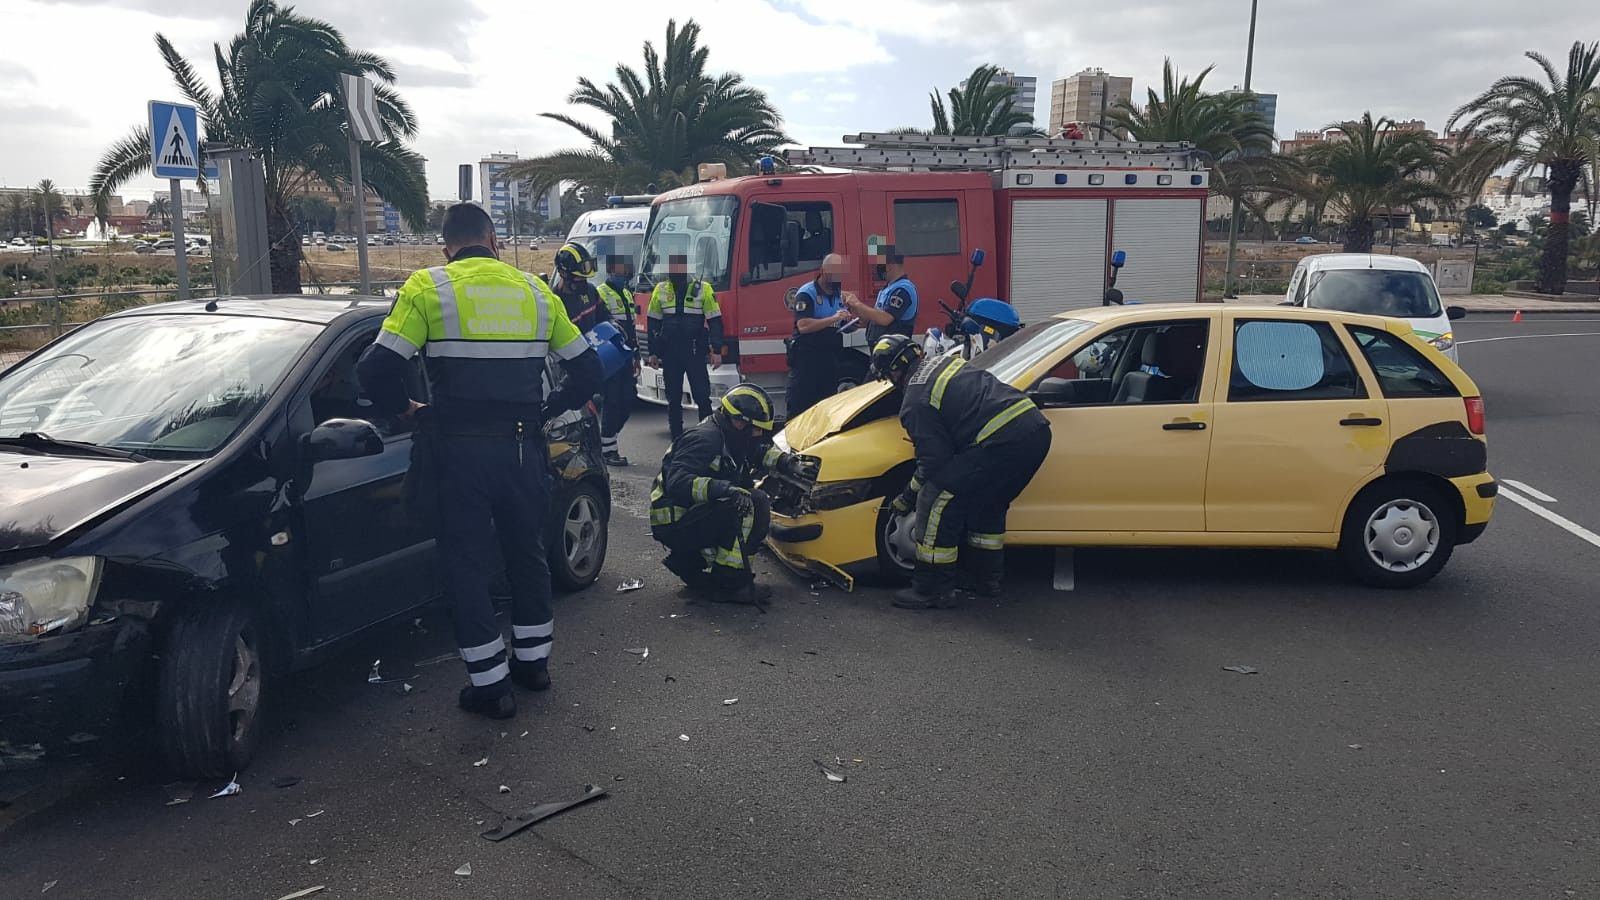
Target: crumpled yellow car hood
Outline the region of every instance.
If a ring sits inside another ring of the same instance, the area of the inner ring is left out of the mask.
[[[796,452],[803,452],[829,436],[844,430],[859,416],[893,389],[890,383],[882,381],[872,381],[852,389],[824,399],[787,423],[782,432],[790,448]]]

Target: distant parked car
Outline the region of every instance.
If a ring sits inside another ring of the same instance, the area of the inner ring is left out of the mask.
[[[155,252],[155,246],[149,242],[140,241],[135,244],[133,249],[136,254],[150,254]]]
[[[330,242],[326,246],[326,250],[330,252],[345,252],[345,246],[341,243]]]
[[[1316,244],[1320,242],[1317,239],[1308,235],[1302,235],[1293,242],[1301,245]]]
[[[301,247],[309,247],[311,244],[311,239],[307,236],[303,236],[301,242]]]

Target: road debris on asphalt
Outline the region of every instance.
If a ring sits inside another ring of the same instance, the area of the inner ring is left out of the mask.
[[[645,585],[641,578],[629,577],[622,581],[615,590],[619,593],[635,591],[641,589]]]
[[[456,876],[467,877],[472,875],[472,867],[470,863],[465,863],[453,872]]]
[[[584,795],[574,800],[540,803],[523,812],[505,818],[500,824],[480,834],[484,839],[496,842],[502,841],[520,832],[535,823],[607,794],[605,790],[593,784],[584,784]]]
[[[296,900],[316,894],[326,890],[326,885],[318,885],[307,888],[282,896],[277,900]]]
[[[819,651],[812,649],[807,649],[802,652],[806,655],[810,655],[815,656],[819,655]]]
[[[488,761],[488,757],[485,757],[473,763],[473,767],[482,767],[487,765]]]
[[[771,667],[776,667],[776,664],[772,662],[762,659],[764,660],[759,660],[759,663]]]
[[[649,647],[639,647],[637,648],[624,648],[624,652],[641,657],[641,659],[647,659],[649,655]]]
[[[686,734],[680,734],[677,739],[681,742],[688,742],[692,739]]]
[[[242,792],[242,788],[237,779],[237,772],[228,784],[219,789],[208,798],[210,799],[236,795]]]
[[[40,892],[41,894],[46,893],[56,886],[59,880],[51,880],[44,884]]]
[[[293,787],[302,781],[301,777],[297,776],[280,776],[272,780],[271,785],[275,788],[286,788]]]
[[[736,704],[739,702],[739,698],[730,698],[722,701],[722,705],[727,706],[731,706]]]
[[[304,819],[300,818],[293,818],[287,821],[291,826],[295,826],[299,824]]]
[[[308,860],[308,864],[313,865],[319,864],[326,858],[315,858]]]
[[[499,785],[498,792],[502,794],[508,794],[511,792],[511,788],[508,786],[503,784]]]
[[[380,670],[381,659],[375,659],[371,667],[367,681],[370,684],[381,684],[383,681]]]
[[[314,818],[320,816],[324,814],[325,810],[319,810],[305,814],[305,819]]]
[[[1347,744],[1347,748],[1354,750],[1360,750],[1364,749],[1363,745],[1358,743]]]
[[[1259,670],[1255,667],[1247,665],[1230,665],[1222,667],[1224,671],[1234,672],[1239,674],[1252,675],[1259,674]]]
[[[690,613],[674,613],[667,616],[668,619],[674,619],[685,618],[690,617]]]
[[[814,759],[814,763],[829,782],[839,783],[843,783],[847,781],[847,776],[837,771],[819,759]]]
[[[174,806],[189,802],[192,799],[195,787],[194,783],[179,782],[165,785],[164,788],[170,799],[163,805]]]

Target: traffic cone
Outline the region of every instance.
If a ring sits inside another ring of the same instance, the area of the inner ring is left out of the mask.
[[[1518,323],[1522,322],[1523,313],[1519,308],[1514,314],[1512,321],[1512,323]]]

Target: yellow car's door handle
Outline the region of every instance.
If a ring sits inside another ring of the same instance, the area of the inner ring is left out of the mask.
[[[1205,430],[1207,426],[1205,422],[1201,421],[1192,421],[1184,420],[1182,421],[1175,421],[1163,424],[1162,429],[1172,431],[1198,431]]]
[[[1342,426],[1364,427],[1380,426],[1384,423],[1381,418],[1364,416],[1353,416],[1342,419],[1339,424]]]

